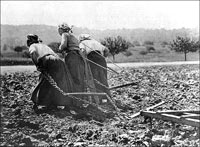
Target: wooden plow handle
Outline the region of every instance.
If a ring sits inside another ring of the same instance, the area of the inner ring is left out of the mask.
[[[114,86],[109,88],[109,90],[111,90],[124,87],[130,86],[134,86],[139,85],[137,83],[133,82],[131,83],[129,83],[121,85]]]
[[[155,105],[151,106],[145,109],[148,111],[162,105],[166,103],[167,102],[163,101]],[[139,111],[141,112],[138,112],[130,116],[132,118],[138,117],[141,113],[143,111]]]
[[[91,93],[83,92],[80,92],[76,93],[67,93],[67,95],[80,96],[106,96],[106,93]]]
[[[144,116],[153,118],[160,119],[167,121],[169,121],[181,124],[189,125],[191,126],[200,128],[200,119],[199,121],[200,116],[199,115],[195,115],[196,116],[198,117],[193,118],[191,118],[195,116],[193,115],[193,116],[190,117],[186,116],[188,117],[173,115],[174,114],[159,113],[151,111],[143,111],[142,110],[141,115]]]

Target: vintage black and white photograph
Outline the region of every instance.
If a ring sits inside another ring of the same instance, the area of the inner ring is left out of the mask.
[[[87,147],[200,147],[200,90],[199,67],[200,52],[199,29],[199,10],[200,4],[199,0],[189,1],[12,1],[1,1],[1,39],[0,66],[1,96],[0,113],[1,119],[0,146],[32,146]]]

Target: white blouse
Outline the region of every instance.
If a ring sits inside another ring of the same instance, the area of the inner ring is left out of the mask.
[[[57,55],[51,48],[44,44],[40,43],[36,43],[32,44],[29,48],[29,52],[32,59],[35,64],[38,64],[38,60],[46,55],[50,54],[55,55]]]
[[[82,42],[79,44],[79,48],[85,52],[87,56],[91,51],[97,50],[95,51],[100,51],[101,54],[104,55],[104,50],[106,50],[106,47],[102,45],[102,44],[97,41],[93,39],[89,40],[80,41]]]

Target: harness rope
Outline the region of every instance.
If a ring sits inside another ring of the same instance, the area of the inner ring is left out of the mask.
[[[108,87],[96,79],[94,77],[94,81],[98,84],[107,89],[109,89],[109,87]],[[100,90],[100,89],[99,88],[99,90]]]
[[[104,58],[105,60],[106,58],[103,55],[95,50],[84,43],[82,42],[82,44],[95,52]],[[111,63],[114,64],[115,66],[118,67],[120,70],[125,71],[127,74],[130,75],[130,73],[126,71],[122,68],[113,62],[112,60],[109,59],[109,58],[107,58]],[[102,68],[99,64],[96,64],[98,66]],[[115,73],[117,73],[119,75],[121,74],[115,71]],[[114,71],[112,68],[109,68],[110,69]],[[88,58],[87,60],[89,60]],[[91,62],[91,59],[90,62]],[[103,67],[104,68],[104,67]],[[108,67],[107,67],[108,68]]]
[[[81,42],[83,45],[94,51],[105,59],[105,57],[101,54],[87,45],[85,43]],[[113,60],[108,59],[109,61],[117,67],[121,69],[121,70],[125,70],[119,66],[112,61]]]
[[[85,57],[82,58],[84,58],[88,61],[106,70],[109,69],[109,71],[113,72],[117,74],[119,74],[119,73],[112,69],[107,67],[107,68],[104,67],[99,64],[96,63]]]

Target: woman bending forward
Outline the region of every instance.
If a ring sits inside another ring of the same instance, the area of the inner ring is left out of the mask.
[[[64,61],[62,61],[54,51],[46,45],[41,43],[39,40],[37,35],[36,35],[31,34],[27,36],[27,45],[29,48],[29,52],[31,56],[32,60],[36,66],[38,71],[49,74],[54,80],[57,84],[57,86],[63,90],[65,92],[72,92],[73,88],[73,81],[71,80],[71,76],[68,70],[65,65]],[[54,106],[61,105],[61,106],[66,105],[64,106],[69,105],[69,107],[72,103],[72,99],[64,96],[56,89],[45,79],[43,74],[40,74],[39,78],[39,82],[35,88],[32,94],[31,99],[34,103],[34,107],[35,109],[37,105]]]

